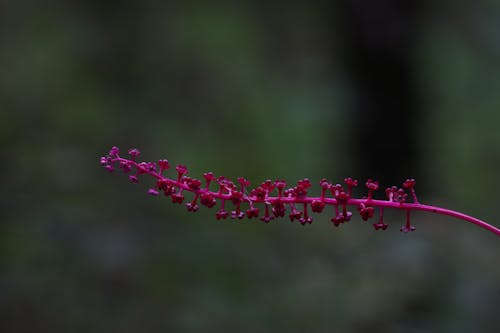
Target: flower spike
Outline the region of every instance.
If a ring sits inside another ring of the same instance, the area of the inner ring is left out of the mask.
[[[193,194],[192,200],[186,204],[187,211],[196,212],[199,208],[198,203],[211,209],[219,202],[219,208],[215,215],[218,220],[226,219],[229,214],[225,207],[227,200],[234,206],[230,216],[234,219],[258,218],[267,224],[275,218],[287,216],[287,207],[290,221],[298,220],[302,225],[311,224],[313,220],[309,213],[308,209],[315,213],[322,213],[327,205],[334,207],[335,216],[331,220],[335,226],[348,222],[352,216],[352,212],[348,211],[347,206],[356,206],[362,219],[366,221],[374,216],[375,208],[379,209],[379,221],[373,224],[374,230],[386,230],[388,225],[383,222],[384,208],[400,209],[406,212],[406,224],[400,229],[404,234],[415,230],[415,226],[410,223],[410,211],[424,211],[454,217],[476,225],[500,236],[500,229],[474,217],[455,211],[435,206],[421,204],[417,199],[415,189],[416,179],[406,179],[400,188],[392,186],[385,190],[386,200],[374,199],[374,192],[379,189],[379,183],[370,179],[365,183],[367,190],[366,196],[355,197],[352,192],[359,182],[351,178],[344,179],[347,190],[340,184],[333,185],[325,179],[320,180],[321,192],[319,197],[309,196],[308,192],[312,185],[307,177],[298,181],[295,187],[285,189],[287,182],[280,179],[275,181],[267,180],[253,189],[249,189],[250,182],[242,177],[238,178],[239,187],[223,176],[216,177],[212,172],[203,173],[204,185],[199,179],[188,177],[188,168],[180,163],[176,168],[177,176],[172,178],[162,174],[171,168],[167,159],[162,159],[155,162],[139,162],[135,160],[142,154],[135,148],[128,150],[129,159],[120,156],[120,149],[114,145],[106,156],[100,157],[99,164],[110,172],[120,169],[126,174],[132,172],[128,177],[132,183],[139,183],[139,177],[148,175],[156,179],[156,185],[147,191],[150,196],[158,196],[162,191],[165,196],[170,196],[173,203],[183,204],[185,191]],[[214,192],[210,188],[211,183],[218,184],[218,189]],[[302,211],[296,207],[303,207]]]

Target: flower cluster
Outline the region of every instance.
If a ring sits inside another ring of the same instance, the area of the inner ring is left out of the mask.
[[[131,183],[138,183],[140,176],[147,175],[157,179],[154,187],[148,189],[148,195],[157,196],[161,193],[172,200],[174,204],[184,204],[189,212],[196,212],[201,205],[211,208],[218,205],[215,215],[216,219],[252,219],[257,218],[266,223],[287,215],[291,222],[298,221],[301,225],[311,224],[313,220],[312,213],[323,213],[328,205],[334,208],[330,221],[337,227],[350,221],[354,214],[347,208],[355,206],[362,220],[367,221],[373,218],[378,208],[378,220],[373,224],[374,230],[386,230],[388,225],[384,223],[384,207],[406,210],[406,223],[399,230],[405,233],[416,230],[410,222],[410,211],[421,210],[457,217],[480,226],[500,235],[499,229],[484,222],[464,214],[442,208],[420,204],[416,196],[414,179],[408,179],[402,183],[401,187],[392,186],[385,189],[386,200],[378,200],[374,198],[374,193],[379,190],[379,183],[370,179],[365,182],[366,196],[358,197],[353,196],[353,189],[358,186],[358,181],[351,178],[345,178],[342,184],[329,182],[326,178],[320,181],[321,192],[320,196],[309,196],[308,192],[312,186],[310,180],[306,178],[298,181],[295,186],[287,187],[285,179],[267,180],[252,189],[248,180],[242,177],[238,178],[236,184],[223,176],[216,177],[212,172],[203,173],[203,180],[188,176],[188,168],[180,164],[175,167],[176,177],[170,178],[163,173],[171,168],[169,161],[164,159],[153,162],[142,162],[136,161],[141,152],[135,148],[128,151],[129,158],[121,158],[119,148],[113,146],[108,154],[100,159],[101,165],[110,172],[120,169],[127,174]],[[192,193],[192,199],[185,203],[185,192]],[[232,205],[232,210],[227,207],[228,200]]]

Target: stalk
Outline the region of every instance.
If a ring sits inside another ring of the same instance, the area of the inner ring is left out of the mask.
[[[472,216],[453,210],[436,206],[423,204],[418,201],[415,190],[416,181],[408,178],[399,189],[395,186],[388,187],[385,192],[388,200],[374,199],[374,192],[380,188],[378,182],[370,180],[366,181],[367,195],[357,198],[353,196],[352,189],[358,184],[357,180],[346,178],[347,192],[340,183],[334,185],[325,179],[320,180],[321,195],[317,197],[307,195],[311,183],[307,178],[299,181],[295,187],[284,189],[287,183],[283,180],[271,181],[267,180],[252,190],[246,191],[251,183],[244,178],[238,178],[239,186],[222,176],[217,178],[210,172],[203,174],[207,185],[202,188],[200,180],[186,176],[188,172],[187,167],[183,165],[176,165],[177,177],[172,179],[162,173],[170,168],[167,160],[160,160],[156,162],[139,162],[135,159],[141,154],[137,148],[129,150],[130,159],[120,157],[118,147],[113,147],[106,156],[100,158],[101,165],[110,172],[114,172],[117,167],[125,173],[136,172],[128,177],[132,183],[138,183],[141,176],[148,175],[156,179],[156,186],[147,190],[150,195],[157,196],[161,191],[166,196],[172,196],[172,202],[182,204],[184,197],[183,192],[193,192],[193,200],[186,204],[187,210],[195,213],[198,209],[197,200],[201,198],[199,203],[211,209],[218,202],[220,207],[216,214],[216,219],[225,219],[229,215],[225,210],[226,201],[232,202],[236,209],[231,213],[231,218],[259,218],[267,224],[276,217],[284,217],[288,205],[290,213],[289,217],[291,221],[298,219],[303,225],[312,223],[313,218],[308,211],[309,205],[314,213],[323,213],[325,205],[334,206],[335,216],[331,219],[336,227],[350,220],[352,213],[346,209],[348,205],[357,208],[363,220],[368,220],[374,216],[374,206],[380,209],[379,222],[374,224],[375,230],[386,230],[387,226],[383,220],[383,213],[385,208],[404,210],[406,214],[406,223],[400,230],[405,233],[416,230],[410,223],[410,212],[415,211],[423,211],[452,217],[475,225],[500,236],[500,229],[493,225]],[[210,183],[215,180],[219,185],[219,189],[215,191],[210,191]],[[249,204],[245,214],[240,211],[242,203]],[[256,204],[263,205],[264,211],[262,216]],[[295,206],[303,206],[303,211],[298,210]],[[273,208],[273,217],[270,212],[269,207]],[[407,202],[409,197],[414,202]],[[326,196],[329,191],[332,197]]]

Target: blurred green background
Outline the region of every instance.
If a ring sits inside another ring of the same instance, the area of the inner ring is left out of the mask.
[[[3,156],[1,160],[0,289],[0,331],[5,332],[467,332],[497,332],[500,325],[500,242],[496,235],[455,219],[414,213],[417,232],[405,236],[398,231],[405,218],[398,212],[388,212],[389,230],[379,233],[358,218],[339,228],[331,227],[328,214],[316,215],[313,225],[305,227],[279,219],[267,225],[256,221],[216,221],[213,210],[203,209],[193,215],[163,199],[147,196],[147,184],[130,185],[124,176],[106,173],[97,161],[113,145],[141,148],[144,160],[167,158],[173,163],[185,163],[194,177],[208,170],[230,177],[247,176],[255,185],[267,178],[286,178],[290,183],[307,176],[316,184],[323,176],[338,182],[346,176],[400,182],[404,176],[418,176],[421,201],[460,210],[500,226],[498,204],[500,153],[500,1],[407,2],[404,8],[396,1],[310,1],[301,3],[242,1],[227,3],[151,1],[0,1],[0,139]]]

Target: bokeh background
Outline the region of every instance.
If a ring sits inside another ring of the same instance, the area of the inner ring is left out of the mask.
[[[497,332],[500,325],[500,243],[497,236],[462,221],[426,214],[413,214],[418,231],[405,236],[398,231],[405,218],[398,212],[388,213],[389,230],[379,233],[358,218],[339,228],[333,228],[326,213],[316,217],[313,225],[305,227],[281,219],[268,225],[255,221],[215,221],[213,209],[191,214],[164,199],[147,196],[147,183],[131,186],[125,176],[107,174],[97,161],[113,145],[141,148],[144,160],[167,158],[173,163],[187,163],[193,177],[209,170],[229,177],[246,176],[255,184],[267,178],[285,177],[290,183],[307,176],[316,184],[323,176],[338,182],[347,176],[378,179],[385,185],[397,184],[410,175],[417,178],[421,201],[460,210],[500,226],[499,198],[500,178],[500,1],[326,1],[288,2],[250,1],[219,2],[193,1],[15,1],[0,1],[0,139],[2,156],[0,166],[0,332],[483,332]]]

